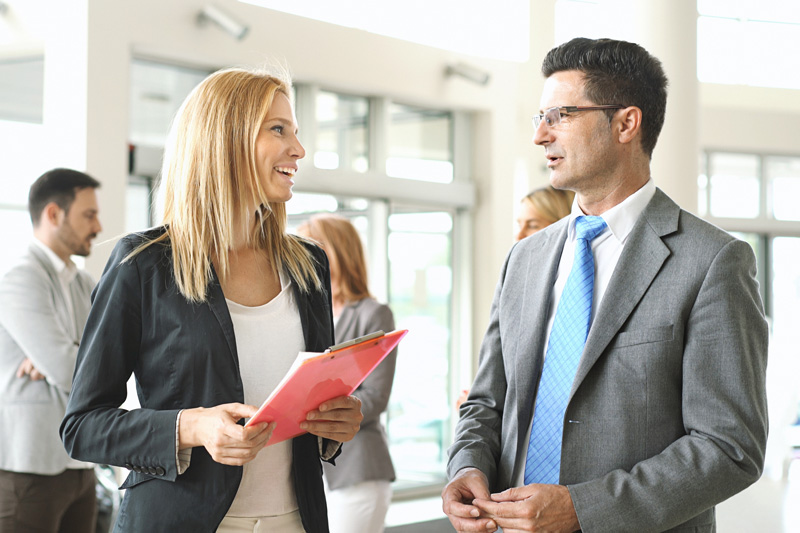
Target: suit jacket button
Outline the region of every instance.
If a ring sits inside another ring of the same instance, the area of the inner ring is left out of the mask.
[[[164,476],[165,474],[166,473],[164,468],[159,466],[159,467],[156,468],[156,474],[159,476]]]
[[[133,467],[130,463],[126,463],[124,466],[126,469],[131,470],[133,469]]]
[[[156,471],[157,472],[155,467],[148,467],[147,470],[150,475],[156,475]]]
[[[137,466],[133,466],[133,471],[137,473],[141,473],[142,470],[141,467]]]

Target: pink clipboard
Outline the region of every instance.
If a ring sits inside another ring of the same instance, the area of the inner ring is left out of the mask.
[[[281,382],[253,416],[245,425],[276,421],[277,425],[267,444],[271,445],[306,433],[298,425],[305,420],[308,412],[318,408],[321,403],[336,397],[352,394],[364,380],[397,345],[409,330],[398,330],[388,333],[378,332],[334,346],[322,353],[302,352]]]

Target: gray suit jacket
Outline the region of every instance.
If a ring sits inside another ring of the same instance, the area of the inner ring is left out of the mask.
[[[685,212],[658,189],[632,230],[591,327],[572,388],[565,417],[560,482],[568,487],[584,532],[715,531],[714,506],[756,481],[762,472],[767,432],[765,377],[767,357],[767,330],[755,275],[755,260],[749,245]],[[461,468],[473,466],[487,474],[493,492],[511,487],[516,462],[524,462],[537,385],[541,373],[551,292],[567,231],[566,219],[520,242],[509,253],[495,294],[489,327],[481,349],[481,363],[468,401],[463,404],[448,467],[451,478]]]
[[[17,472],[53,475],[65,471],[69,458],[59,438],[58,430],[72,385],[78,346],[90,308],[90,293],[95,283],[88,274],[79,270],[71,286],[71,291],[76,323],[72,324],[69,311],[61,289],[57,273],[48,257],[36,246],[31,244],[27,251],[0,281],[0,435],[0,469]],[[27,356],[47,379],[39,381],[16,377],[16,370]]]
[[[323,468],[329,487],[333,490],[350,486],[364,481],[381,480],[394,481],[395,473],[389,452],[386,432],[380,421],[380,414],[386,410],[391,392],[396,365],[397,349],[396,347],[357,389],[354,395],[362,401],[362,413],[364,417],[359,431],[352,441],[342,444],[342,452],[336,462],[336,466],[323,462]],[[338,344],[381,329],[387,333],[395,329],[394,318],[391,309],[371,298],[366,298],[345,307],[335,326],[335,339]]]

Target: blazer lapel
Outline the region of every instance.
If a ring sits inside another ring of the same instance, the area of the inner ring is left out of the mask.
[[[228,346],[230,353],[234,360],[237,369],[239,369],[239,364],[233,325],[229,310],[220,283],[213,265],[212,266],[212,278],[209,284],[207,303],[218,322],[222,330]]]
[[[537,247],[529,247],[523,260],[528,264],[522,289],[523,293],[518,332],[512,339],[518,339],[517,344],[510,347],[510,353],[517,354],[514,358],[516,387],[518,391],[518,428],[527,428],[532,417],[535,391],[539,381],[543,362],[544,347],[547,340],[546,329],[551,302],[552,291],[568,229],[568,218],[551,226],[551,231],[545,230],[547,238]],[[520,429],[519,434],[520,442],[527,438],[526,429]]]
[[[680,208],[657,188],[656,193],[637,221],[629,236],[609,284],[590,330],[572,388],[570,399],[576,391],[595,363],[626,321],[645,293],[670,253],[669,249],[662,241],[662,237],[677,230]]]
[[[52,295],[56,301],[55,306],[66,332],[78,341],[80,340],[80,334],[74,319],[71,318],[72,314],[69,311],[58,273],[49,257],[35,244],[29,244],[29,252],[34,259],[44,268],[47,274],[49,282],[53,288]],[[71,294],[74,302],[75,296]]]

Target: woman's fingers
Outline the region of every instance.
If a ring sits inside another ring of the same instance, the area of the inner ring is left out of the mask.
[[[328,401],[321,404],[319,409],[311,411],[307,414],[307,420],[300,424],[300,428],[321,437],[342,442],[350,441],[359,430],[363,415],[361,411],[361,401],[353,396],[342,396]]]

